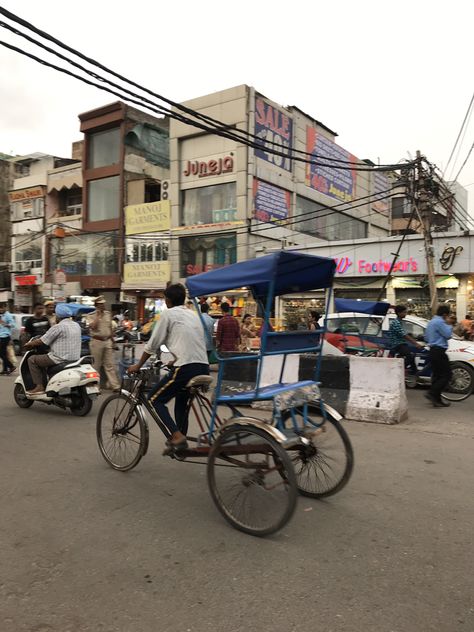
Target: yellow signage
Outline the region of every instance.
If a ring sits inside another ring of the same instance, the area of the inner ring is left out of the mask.
[[[124,266],[124,281],[122,285],[123,289],[155,289],[164,288],[170,279],[171,270],[169,262],[165,261],[159,262],[126,263]]]
[[[154,202],[143,204],[132,205],[125,207],[125,219],[126,235],[147,233],[165,231],[170,229],[170,217],[171,207],[170,200],[164,200],[160,202]]]

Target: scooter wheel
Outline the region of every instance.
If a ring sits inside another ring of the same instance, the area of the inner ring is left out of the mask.
[[[27,398],[26,393],[24,387],[20,384],[15,384],[14,391],[14,398],[17,405],[21,408],[27,409],[33,405],[34,401]]]

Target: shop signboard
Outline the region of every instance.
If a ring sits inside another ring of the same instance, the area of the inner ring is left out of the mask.
[[[16,285],[21,287],[26,286],[34,286],[38,284],[37,276],[35,275],[25,275],[23,276],[17,276],[15,277],[15,281]]]
[[[306,150],[311,156],[315,163],[307,163],[305,183],[310,188],[342,202],[350,202],[354,199],[356,192],[356,180],[357,174],[354,168],[357,158],[319,132],[314,128],[307,125],[306,136]],[[322,162],[326,163],[328,159],[335,161],[345,161],[345,163],[339,162],[328,163],[327,165],[321,165]],[[348,167],[343,169],[335,169],[334,165]]]
[[[276,155],[267,150],[278,150],[284,153],[288,153],[292,149],[293,141],[293,121],[286,113],[273,105],[261,96],[256,95],[255,102],[255,134],[259,142],[263,143],[266,147],[255,149],[255,156],[287,171],[291,172],[292,168],[292,162],[289,157]]]
[[[387,197],[390,192],[390,181],[388,177],[382,173],[378,172],[374,172],[372,175],[372,192],[373,194],[372,209],[383,215],[388,216],[389,210],[389,200]]]
[[[125,206],[125,221],[126,235],[130,235],[155,232],[165,231],[170,229],[170,215],[171,207],[170,200],[162,200],[164,201]]]
[[[265,222],[285,223],[290,214],[291,200],[291,193],[279,187],[255,178],[253,184],[254,210],[254,215],[255,219]]]
[[[15,202],[24,201],[44,196],[45,192],[45,188],[42,186],[36,186],[23,189],[11,191],[9,193],[9,200],[11,203]]]
[[[164,288],[170,279],[171,270],[169,262],[156,261],[154,262],[144,262],[126,263],[124,266],[124,277],[122,289],[151,289]]]

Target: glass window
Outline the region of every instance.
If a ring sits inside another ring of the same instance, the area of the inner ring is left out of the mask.
[[[334,211],[330,208],[303,197],[297,196],[296,201],[296,221],[300,215],[302,220],[294,224],[294,229],[317,236],[322,239],[334,241],[349,239],[358,239],[367,237],[367,223],[351,217],[341,212]]]
[[[405,319],[403,321],[403,327],[406,333],[412,336],[416,339],[424,335],[425,330],[422,326],[417,323],[411,322]]]
[[[193,225],[217,223],[221,222],[232,221],[236,220],[236,182],[184,190],[183,195],[181,225]]]
[[[230,235],[213,235],[215,236],[201,235],[198,237],[186,237],[180,239],[181,265],[181,276],[186,277],[206,271],[222,267],[236,262],[236,234]]]
[[[24,263],[24,268],[36,268],[42,266],[42,244],[41,240],[34,240],[15,249],[15,262],[18,264]]]
[[[102,275],[118,273],[118,238],[116,233],[108,234],[92,234],[69,236],[60,240],[52,238],[50,244],[50,272],[58,267],[62,268],[67,274],[76,275]],[[60,246],[60,256],[58,256],[58,246]]]
[[[115,219],[119,217],[119,176],[114,176],[88,182],[88,220],[91,222],[111,219]]]
[[[164,241],[150,240],[129,240],[126,247],[127,255],[127,262],[167,261],[169,256],[169,243]]]
[[[411,211],[409,207],[409,200],[405,197],[395,197],[391,199],[392,207],[392,219],[399,219],[410,215]]]
[[[118,164],[120,156],[120,128],[115,128],[90,134],[88,137],[88,169]]]
[[[44,198],[41,197],[17,202],[11,203],[12,220],[21,220],[25,219],[42,217],[44,213]]]

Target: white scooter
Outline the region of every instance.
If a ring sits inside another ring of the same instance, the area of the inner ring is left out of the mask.
[[[100,378],[99,374],[92,365],[93,360],[92,356],[84,356],[75,362],[63,363],[50,367],[44,370],[43,384],[46,392],[41,395],[29,395],[27,391],[34,388],[28,364],[28,357],[37,352],[37,348],[26,352],[22,359],[19,369],[19,376],[15,379],[14,398],[18,406],[22,408],[30,408],[36,400],[50,405],[52,404],[64,409],[69,408],[75,416],[85,416],[90,412],[93,401],[100,393],[99,382]]]

